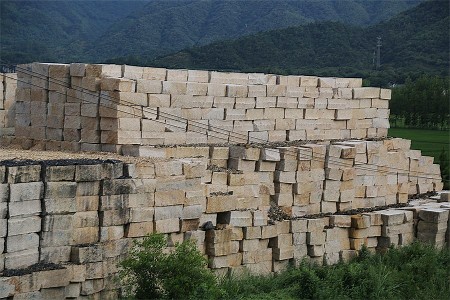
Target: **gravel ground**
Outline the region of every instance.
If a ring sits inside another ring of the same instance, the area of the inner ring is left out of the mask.
[[[116,160],[128,163],[133,163],[137,164],[139,163],[160,161],[165,159],[124,156],[113,153],[101,152],[79,152],[75,153],[73,152],[53,151],[31,150],[23,150],[18,148],[8,147],[0,147],[0,161],[21,161],[28,160],[35,161],[58,160]]]

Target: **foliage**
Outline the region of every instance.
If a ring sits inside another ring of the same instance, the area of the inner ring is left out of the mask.
[[[392,113],[394,121],[394,128],[398,119],[403,119],[404,126],[412,128],[439,129],[449,129],[449,124],[450,112],[449,108],[450,86],[450,77],[445,78],[434,76],[423,75],[414,81],[407,79],[405,84],[397,87],[394,87],[392,91],[392,99],[390,102],[391,115]]]
[[[214,274],[207,268],[207,261],[192,242],[188,241],[176,245],[174,251],[167,253],[165,249],[167,242],[163,234],[152,234],[141,241],[137,241],[126,259],[121,262],[120,277],[125,289],[126,293],[140,299],[216,299],[220,294]]]
[[[446,250],[437,250],[429,246],[418,243],[400,248],[392,248],[384,254],[369,254],[361,255],[348,263],[341,263],[331,266],[323,266],[311,265],[305,261],[297,268],[293,267],[284,272],[274,276],[259,277],[254,276],[239,278],[230,278],[222,283],[226,292],[225,299],[363,299],[446,299],[450,292],[450,252]]]
[[[449,190],[450,188],[450,172],[449,163],[450,161],[448,152],[446,151],[444,147],[443,147],[439,157],[441,174],[444,185],[444,190]]]
[[[39,60],[64,61],[82,60],[90,62],[120,57],[137,56],[143,60],[175,52],[187,47],[203,45],[220,40],[234,38],[263,31],[327,20],[363,26],[377,23],[416,5],[421,0],[371,1],[352,0],[340,1],[293,1],[289,0],[267,1],[252,0],[240,1],[195,0],[183,1],[118,1],[25,1],[4,0],[0,2],[1,51],[3,60],[7,58],[12,62],[27,62]],[[46,51],[45,55],[37,48],[30,46],[36,43]],[[16,57],[17,52],[23,53]]]
[[[189,68],[244,71],[245,72],[261,72],[287,74],[303,74],[324,76],[361,77],[368,79],[369,85],[388,86],[392,83],[403,83],[407,77],[415,79],[426,73],[443,76],[448,75],[449,65],[449,27],[449,1],[426,1],[418,6],[402,13],[389,20],[367,28],[358,27],[334,22],[311,23],[307,25],[264,32],[232,40],[218,42],[205,46],[188,49],[145,63],[174,68]],[[374,70],[373,57],[377,36],[382,36],[381,60],[382,66],[380,70]]]

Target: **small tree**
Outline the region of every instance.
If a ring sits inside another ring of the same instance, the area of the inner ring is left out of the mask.
[[[172,252],[166,253],[165,248],[167,242],[163,234],[153,234],[140,241],[136,241],[127,258],[120,263],[120,267],[119,275],[126,294],[134,297],[138,299],[216,299],[220,297],[221,291],[218,286],[216,278],[211,270],[207,269],[207,261],[191,241],[186,241],[180,244],[177,244]]]

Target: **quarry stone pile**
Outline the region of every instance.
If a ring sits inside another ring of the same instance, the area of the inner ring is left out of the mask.
[[[210,268],[220,275],[253,273],[264,274],[283,271],[290,263],[298,264],[305,258],[317,263],[333,264],[354,257],[363,245],[372,251],[384,250],[393,245],[407,245],[416,238],[441,248],[448,244],[450,206],[448,202],[420,204],[396,208],[350,214],[343,212],[327,215],[274,218],[273,213],[276,197],[277,180],[271,182],[263,178],[279,176],[276,171],[252,172],[207,167],[210,161],[205,157],[198,156],[189,158],[179,158],[134,164],[108,160],[18,161],[3,161],[0,165],[1,232],[0,276],[0,298],[9,296],[55,298],[93,296],[102,298],[118,296],[119,288],[115,281],[118,262],[125,257],[134,239],[143,237],[152,232],[164,233],[168,239],[168,249],[185,240],[192,240],[208,259]],[[216,148],[209,149],[218,156],[222,152],[246,154],[251,159],[252,149]],[[285,212],[298,211],[291,202],[282,208]],[[210,221],[213,227],[205,229],[201,226]],[[262,158],[258,163],[267,162]],[[272,156],[264,159],[276,159]]]
[[[283,271],[290,263],[298,264],[304,259],[321,264],[332,264],[353,258],[364,245],[371,251],[383,251],[392,245],[401,246],[419,240],[441,248],[449,246],[450,226],[448,194],[443,193],[440,201],[408,203],[411,197],[441,191],[443,186],[439,166],[419,151],[410,149],[411,141],[398,138],[387,138],[390,90],[361,86],[362,79],[234,73],[110,65],[34,63],[17,67],[17,87],[13,101],[10,95],[15,84],[3,78],[3,96],[0,107],[0,117],[10,123],[0,121],[0,145],[47,150],[94,151],[90,159],[32,160],[2,160],[0,149],[0,298],[117,298],[121,292],[116,280],[118,262],[124,258],[134,241],[154,232],[166,234],[169,251],[178,242],[192,240],[208,260],[208,266],[220,275],[245,273],[266,274]],[[95,151],[107,151],[129,156],[156,158],[152,160],[141,160],[115,155],[114,159],[96,160]],[[13,125],[15,130],[3,129]]]
[[[47,149],[111,151],[121,153],[122,145],[163,145],[279,142],[283,141],[382,138],[387,136],[389,109],[390,90],[370,87],[361,87],[363,81],[359,78],[323,78],[311,76],[284,76],[255,73],[229,73],[189,70],[173,70],[158,68],[111,65],[65,64],[50,64],[35,63],[18,66],[17,114],[16,137],[41,141],[48,140]]]

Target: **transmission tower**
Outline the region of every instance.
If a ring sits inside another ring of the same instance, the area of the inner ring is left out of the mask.
[[[380,68],[381,64],[380,56],[380,52],[382,44],[381,41],[381,37],[377,37],[377,45],[376,43],[377,50],[377,54],[376,69],[378,70]]]

